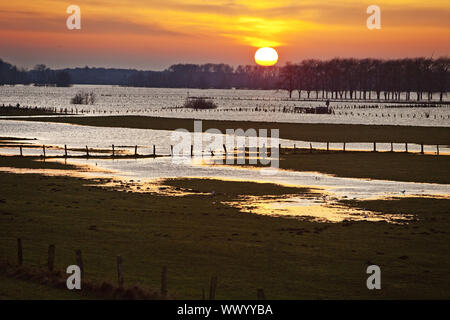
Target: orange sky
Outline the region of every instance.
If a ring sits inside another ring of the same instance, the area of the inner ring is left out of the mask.
[[[3,0],[0,4],[0,58],[27,68],[41,62],[53,67],[80,66],[131,67],[146,69],[163,69],[174,63],[184,62],[201,63],[211,62],[216,63],[222,62],[234,65],[253,63],[253,54],[259,46],[274,46],[280,54],[280,63],[308,58],[357,57],[398,57],[450,55],[450,2],[446,0],[416,0],[326,1],[310,0],[280,1],[201,0],[72,0],[68,2],[57,0]],[[372,4],[380,5],[382,29],[369,31],[366,27],[366,8]],[[66,30],[67,6],[75,4],[81,7],[81,30]]]

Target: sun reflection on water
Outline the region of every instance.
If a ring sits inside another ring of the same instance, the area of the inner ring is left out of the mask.
[[[329,201],[326,196],[310,198],[301,197],[249,196],[243,196],[237,201],[231,201],[224,203],[230,206],[239,208],[241,212],[287,218],[294,218],[317,221],[318,222],[335,222],[333,223],[348,221],[363,221],[397,223],[406,223],[413,220],[413,216],[405,214],[404,215],[394,214],[381,214],[362,209],[351,208],[341,205],[334,201]]]

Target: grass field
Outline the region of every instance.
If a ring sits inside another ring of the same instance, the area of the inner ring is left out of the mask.
[[[315,150],[312,154],[306,150],[293,152],[292,150],[283,149],[280,158],[280,168],[283,169],[297,171],[309,171],[325,173],[343,177],[376,179],[411,182],[439,183],[450,184],[450,156],[442,155],[438,156],[434,155],[424,155],[399,152],[338,152],[334,151],[328,152]]]
[[[8,299],[19,300],[49,300],[54,299],[58,300],[62,299],[67,300],[79,300],[88,298],[76,292],[54,288],[32,282],[8,277],[6,276],[0,275],[0,300]]]
[[[20,107],[19,105],[15,106],[6,106],[2,105],[4,106],[0,106],[0,116],[29,116],[44,115],[48,115],[59,114],[53,110],[49,108],[26,107]]]
[[[258,129],[279,129],[280,138],[285,139],[321,142],[375,142],[416,143],[450,145],[450,127],[424,127],[381,125],[321,124],[279,123],[267,122],[203,120],[203,129],[216,128],[225,133],[227,129],[241,129],[246,130],[250,128]],[[116,127],[163,130],[174,130],[182,127],[192,132],[194,128],[194,119],[184,119],[142,116],[97,116],[89,117],[75,116],[73,117],[50,117],[28,118],[17,118],[17,120],[52,122],[105,127]]]
[[[287,170],[320,172],[343,177],[358,178],[381,179],[397,181],[433,183],[441,183],[446,184],[450,183],[450,156],[441,154],[440,156],[424,154],[397,152],[332,151],[314,150],[313,152],[303,149],[282,148],[280,159],[280,168]],[[28,159],[16,157],[13,166],[25,168],[30,167],[35,168],[39,167],[38,162],[33,162]],[[17,148],[23,142],[17,138],[0,137],[0,145],[10,146],[13,142]],[[0,157],[0,166],[6,166],[11,161],[6,157]],[[109,155],[104,155],[90,158],[109,158]],[[64,166],[55,164],[50,161],[48,165],[62,167]],[[91,152],[101,152],[91,148]],[[127,158],[135,158],[132,154]],[[42,160],[40,157],[33,158]],[[137,157],[146,157],[142,155]]]
[[[349,207],[358,206],[385,213],[414,214],[416,220],[406,225],[367,222],[327,223],[269,217],[243,213],[222,203],[235,200],[239,195],[272,194],[295,194],[301,196],[318,191],[301,188],[282,187],[271,184],[198,179],[169,180],[164,184],[198,192],[215,190],[215,195],[191,194],[183,197],[165,195],[161,193],[131,193],[100,186],[102,181],[65,177],[52,177],[35,174],[22,174],[0,173],[0,260],[14,262],[16,258],[16,238],[22,238],[24,249],[24,265],[45,267],[48,244],[56,244],[56,269],[63,270],[75,261],[74,250],[82,249],[87,280],[116,282],[116,255],[123,256],[125,284],[159,289],[161,268],[168,266],[168,291],[177,298],[199,299],[203,288],[207,290],[211,275],[218,275],[217,299],[255,299],[257,288],[264,288],[268,299],[350,298],[439,298],[448,298],[450,285],[448,245],[450,241],[449,199],[414,198],[345,202]],[[9,280],[0,282],[0,290],[2,298],[11,298],[19,296],[40,298],[45,296],[35,285]],[[380,265],[382,272],[382,291],[369,291],[366,287],[366,267],[371,264]],[[34,166],[45,168],[62,167],[48,162],[31,163],[30,159],[10,158],[1,160],[3,166]],[[52,290],[47,294],[52,297],[60,295]],[[67,291],[61,290],[61,298],[67,298]],[[20,292],[10,287],[20,285]]]

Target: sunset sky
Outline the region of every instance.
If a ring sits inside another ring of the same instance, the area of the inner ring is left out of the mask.
[[[450,2],[446,0],[380,0],[376,1],[336,0],[323,1],[311,0],[282,1],[198,0],[74,0],[70,2],[55,0],[2,0],[0,4],[0,58],[20,66],[31,67],[38,63],[43,63],[51,67],[97,66],[135,68],[161,70],[175,63],[206,63],[253,64],[253,55],[258,47],[269,46],[276,48],[280,57],[280,63],[293,62],[308,58],[357,57],[390,57],[437,56],[450,55]],[[366,9],[371,3],[381,7],[381,30],[368,30],[366,26]],[[73,3],[81,8],[81,30],[67,30],[66,25],[67,14],[65,9]]]

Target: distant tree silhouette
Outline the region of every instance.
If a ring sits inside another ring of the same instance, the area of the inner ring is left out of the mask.
[[[311,98],[310,93],[315,90],[315,98],[318,99],[321,91],[321,98],[361,100],[382,100],[400,100],[403,93],[407,101],[411,99],[411,95],[413,91],[418,102],[424,100],[424,94],[428,95],[427,100],[432,101],[434,93],[439,93],[439,100],[443,101],[443,96],[449,91],[450,59],[444,57],[437,59],[416,58],[412,59],[379,60],[375,59],[334,59],[325,61],[313,60],[305,60],[298,64],[287,63],[281,70],[281,88],[288,90],[290,98],[295,84],[300,97],[302,91],[306,91],[308,99]],[[374,98],[372,92],[376,93]]]
[[[0,59],[0,85],[8,85],[20,83],[21,84],[27,84],[28,82],[27,75],[26,71],[22,70],[19,70],[17,67],[10,64]]]
[[[56,86],[61,87],[69,87],[71,84],[71,79],[70,74],[66,71],[59,71],[57,72],[56,73]]]
[[[75,84],[104,84],[133,86],[140,87],[222,89],[234,88],[241,89],[256,89],[287,90],[290,98],[297,91],[299,97],[305,98],[302,93],[306,92],[307,99],[383,100],[387,101],[412,100],[420,101],[427,100],[432,101],[436,94],[441,102],[450,88],[450,59],[446,57],[436,59],[420,58],[390,59],[386,60],[376,59],[335,58],[328,60],[307,59],[297,63],[288,63],[284,66],[265,67],[254,65],[242,65],[235,68],[226,64],[175,64],[163,71],[146,71],[130,69],[80,68],[53,70],[42,64],[37,65],[33,70],[25,71],[0,60],[0,85],[9,84],[26,84],[68,86],[71,82]]]

